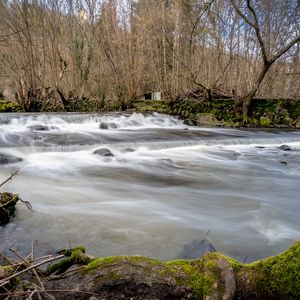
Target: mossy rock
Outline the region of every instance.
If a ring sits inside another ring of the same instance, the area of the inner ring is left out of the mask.
[[[140,256],[118,256],[95,259],[77,272],[73,276],[52,281],[47,281],[44,286],[49,290],[53,289],[68,290],[78,290],[97,294],[104,299],[208,299],[257,299],[300,299],[300,293],[299,269],[300,263],[300,240],[288,250],[278,255],[249,264],[244,264],[216,252],[206,254],[202,259],[190,260],[177,260],[166,262]],[[84,299],[80,295],[76,295],[76,299]],[[61,294],[57,299],[65,299]]]
[[[4,225],[8,223],[13,216],[14,218],[15,212],[15,207],[17,203],[19,200],[19,196],[15,194],[4,192],[2,193],[0,193],[0,225]]]
[[[271,127],[269,126],[273,123],[272,122],[269,118],[265,117],[260,117],[260,123],[261,127]]]
[[[100,299],[137,299],[141,300],[160,299],[203,299],[207,300],[222,299],[252,299],[256,300],[267,299],[300,299],[300,282],[299,278],[300,254],[300,240],[286,251],[276,256],[261,260],[248,264],[244,264],[219,253],[215,252],[206,254],[202,259],[188,260],[176,260],[165,262],[140,256],[115,256],[91,260],[86,256],[84,246],[62,251],[67,257],[60,262],[51,265],[49,269],[66,271],[66,261],[68,266],[72,257],[72,263],[85,265],[60,276],[53,276],[41,279],[45,289],[58,300],[63,299],[89,299],[93,295]],[[19,286],[23,286],[25,281],[21,281]],[[35,282],[35,278],[26,282]],[[32,290],[27,283],[27,290]],[[53,292],[59,289],[60,293]],[[26,280],[30,279],[26,274]],[[60,263],[60,268],[56,268]]]
[[[196,119],[194,120],[198,125],[203,126],[213,126],[220,125],[220,122],[218,121],[213,113],[199,113],[197,114],[196,115]]]

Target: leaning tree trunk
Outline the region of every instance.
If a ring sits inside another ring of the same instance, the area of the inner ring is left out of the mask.
[[[249,113],[251,105],[255,95],[259,88],[264,78],[271,66],[273,62],[271,62],[265,61],[262,69],[259,75],[257,80],[254,85],[252,89],[247,95],[243,97],[242,106],[243,117],[243,121],[244,127],[249,121]]]

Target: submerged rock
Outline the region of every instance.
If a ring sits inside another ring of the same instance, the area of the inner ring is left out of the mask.
[[[193,240],[190,244],[184,245],[183,249],[178,258],[183,259],[193,259],[197,258],[202,257],[206,254],[211,252],[215,252],[216,251],[214,247],[209,241],[206,237],[205,239],[199,240]]]
[[[286,151],[290,151],[293,149],[288,145],[284,144],[280,146],[279,149]]]
[[[0,153],[0,165],[11,164],[19,162],[23,160],[22,158],[15,156],[3,153]]]
[[[112,157],[114,156],[112,152],[108,149],[106,148],[102,148],[95,150],[93,153],[93,154],[98,155],[105,157]]]
[[[118,127],[115,123],[109,122],[110,123],[105,122],[101,122],[99,125],[99,128],[102,129],[110,129],[108,128],[116,129]]]
[[[54,126],[40,125],[42,124],[38,125],[40,124],[36,125],[31,125],[26,128],[36,131],[47,131],[55,129],[58,129],[58,127]]]
[[[135,152],[135,149],[131,148],[126,148],[125,147],[124,152],[128,152],[126,153],[131,152]]]

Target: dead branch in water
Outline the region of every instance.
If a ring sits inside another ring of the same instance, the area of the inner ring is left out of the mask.
[[[17,175],[18,175],[19,170],[18,172],[18,170],[12,173],[11,174],[6,180],[1,183],[0,182],[0,187],[1,187],[7,183],[8,181],[12,180],[13,177]]]

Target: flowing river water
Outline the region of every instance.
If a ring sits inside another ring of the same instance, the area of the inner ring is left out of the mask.
[[[18,204],[16,216],[12,222],[0,229],[0,251],[7,251],[10,246],[24,253],[28,252],[33,241],[38,240],[38,251],[44,254],[80,244],[86,245],[89,253],[99,256],[120,255],[143,255],[159,259],[167,260],[181,257],[190,258],[197,256],[197,248],[208,230],[210,241],[217,250],[242,261],[247,256],[249,261],[279,253],[300,238],[300,131],[258,130],[188,127],[175,117],[156,114],[114,114],[0,114],[0,153],[22,158],[19,162],[0,165],[0,182],[4,181],[14,170],[20,173],[1,189],[19,194],[23,200],[30,201],[34,211],[28,210],[24,204]],[[102,156],[92,152],[102,148],[109,149],[114,156]],[[99,129],[100,122],[107,122],[108,129]],[[292,149],[288,152],[279,147],[285,143]]]

